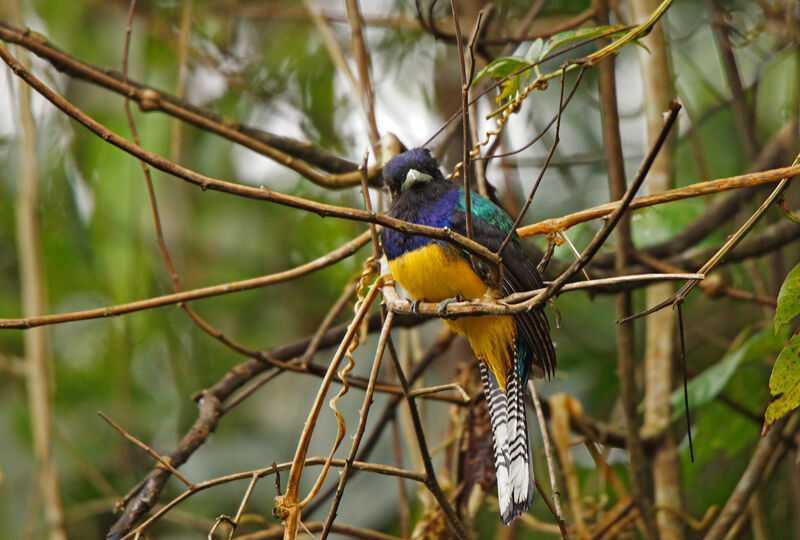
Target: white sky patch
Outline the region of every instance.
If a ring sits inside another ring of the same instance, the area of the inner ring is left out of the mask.
[[[93,191],[76,165],[72,154],[67,151],[64,155],[64,161],[65,175],[70,186],[79,216],[84,225],[88,224],[92,217],[95,206],[95,199]]]
[[[410,147],[421,145],[433,133],[440,127],[440,120],[428,109],[424,107],[424,97],[418,85],[414,82],[410,84],[406,81],[384,81],[376,98],[376,119],[383,132],[392,132],[402,141]],[[398,89],[400,83],[405,85],[403,92]]]
[[[22,80],[17,77],[8,69],[3,69],[4,73],[0,78],[0,138],[11,138],[16,136],[20,124],[19,107],[19,97],[18,93],[20,88],[29,88]],[[32,70],[35,76],[40,79],[48,86],[57,92],[62,93],[63,82],[65,76],[56,72],[49,63],[29,53],[33,66]],[[31,102],[31,109],[37,126],[46,125],[55,114],[62,114],[48,101],[30,88]],[[16,51],[12,52],[16,56]]]
[[[221,98],[227,92],[228,84],[227,78],[217,70],[201,65],[197,65],[190,71],[186,87],[186,96],[188,101],[194,105],[201,106],[211,101]]]
[[[264,185],[272,189],[284,191],[292,191],[298,180],[297,173],[262,155],[236,144],[232,149],[231,159],[238,179],[245,183],[253,185]],[[255,107],[250,113],[249,117],[243,120],[247,125],[285,136],[305,139],[300,127],[305,121],[304,116],[292,106]]]
[[[626,155],[626,160],[631,158],[641,160],[648,150],[647,133],[647,125],[644,110],[644,92],[642,75],[638,58],[631,48],[621,52],[617,59],[615,66],[615,77],[621,142]]]

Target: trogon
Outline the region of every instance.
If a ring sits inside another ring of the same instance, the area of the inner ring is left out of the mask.
[[[479,362],[483,387],[491,419],[499,504],[502,521],[507,525],[529,508],[534,495],[534,482],[529,449],[525,403],[525,390],[530,373],[540,377],[552,374],[556,360],[547,320],[540,308],[511,315],[484,315],[445,319],[454,332],[467,338]],[[440,308],[456,299],[501,298],[512,293],[541,288],[543,284],[536,266],[523,250],[515,231],[502,254],[502,284],[491,285],[477,260],[462,249],[444,241],[383,228],[382,243],[392,276],[416,301],[441,302]],[[415,148],[394,157],[383,167],[382,174],[391,191],[392,201],[388,215],[401,220],[440,228],[446,227],[466,236],[466,210],[464,188],[445,179],[435,159],[426,148]],[[473,239],[490,250],[497,252],[514,223],[507,214],[492,202],[476,193],[470,192]]]

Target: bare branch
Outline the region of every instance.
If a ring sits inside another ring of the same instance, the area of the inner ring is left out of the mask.
[[[633,210],[683,199],[712,194],[745,187],[777,182],[788,177],[793,177],[800,174],[800,165],[791,166],[702,182],[679,188],[638,197],[632,200],[629,209]],[[562,217],[545,220],[538,223],[519,228],[518,232],[522,237],[540,234],[544,234],[566,230],[577,224],[607,216],[619,206],[619,201],[609,203],[580,211]]]
[[[61,314],[45,315],[20,319],[0,319],[0,329],[24,329],[53,324],[114,316],[167,305],[177,304],[188,301],[262,287],[294,279],[333,264],[351,255],[370,241],[369,232],[365,232],[337,249],[310,262],[292,269],[255,278],[150,298],[129,303]]]
[[[190,104],[179,98],[135,81],[125,81],[119,73],[97,67],[77,59],[51,46],[45,37],[17,29],[0,21],[0,39],[20,45],[48,61],[57,69],[73,77],[83,79],[136,101],[144,112],[160,111],[197,127],[221,136],[268,157],[324,187],[338,189],[354,186],[359,184],[356,164],[341,159],[326,151],[307,142],[280,136],[255,128],[232,122],[213,112]],[[380,168],[375,166],[370,172],[371,181],[378,183]],[[323,174],[310,167],[305,162],[333,174]]]

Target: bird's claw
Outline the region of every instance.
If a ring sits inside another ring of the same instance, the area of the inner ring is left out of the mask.
[[[460,298],[449,298],[442,301],[440,303],[437,310],[437,315],[441,318],[452,318],[452,315],[447,315],[446,310],[447,312],[447,306],[451,303],[460,301]]]
[[[419,307],[420,301],[418,300],[413,300],[412,299],[410,308],[413,315],[418,316],[419,314]]]

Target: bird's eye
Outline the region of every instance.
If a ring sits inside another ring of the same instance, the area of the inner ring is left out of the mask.
[[[415,169],[410,169],[407,174],[405,181],[402,187],[402,191],[405,191],[413,185],[430,181],[432,178],[430,175],[423,173]]]

